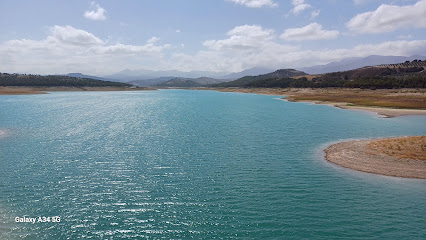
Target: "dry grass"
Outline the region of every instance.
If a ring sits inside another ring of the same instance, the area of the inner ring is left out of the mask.
[[[230,92],[253,93],[269,95],[283,95],[290,101],[302,101],[332,103],[346,103],[350,106],[381,107],[384,108],[409,109],[421,109],[426,110],[426,89],[381,89],[377,90],[361,89],[335,88],[318,89],[298,88],[194,88],[192,89],[207,90],[214,90],[226,92]]]
[[[417,136],[413,137],[395,138],[374,141],[368,144],[368,148],[372,150],[380,152],[394,157],[401,158],[406,158],[411,159],[422,160],[426,161],[426,136]]]
[[[15,95],[32,94],[41,94],[44,92],[36,90],[32,88],[20,87],[0,87],[0,95]]]
[[[355,89],[351,90],[345,89],[329,89],[325,90],[319,90],[310,92],[294,93],[290,93],[288,99],[294,101],[315,101],[338,102],[345,102],[350,104],[362,106],[377,107],[412,109],[426,109],[426,94],[424,90],[418,90],[417,93],[394,90],[363,90]]]
[[[299,79],[304,77],[308,79],[306,80],[312,81],[312,79],[322,76],[324,74],[314,74],[312,75],[304,75],[292,77],[291,78],[295,79]]]
[[[393,117],[407,115],[422,115],[426,114],[426,89],[383,89],[373,90],[365,89],[331,88],[320,89],[298,88],[191,88],[197,90],[214,90],[224,92],[229,92],[252,93],[267,95],[276,95],[281,96],[290,101],[313,102],[317,104],[325,104],[334,106],[345,109],[353,109],[369,111],[388,117]]]

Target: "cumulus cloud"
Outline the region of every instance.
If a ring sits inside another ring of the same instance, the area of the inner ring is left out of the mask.
[[[156,70],[163,69],[176,69],[184,71],[198,70],[215,71],[241,71],[255,66],[273,68],[295,68],[320,64],[324,64],[350,57],[365,57],[371,55],[388,55],[411,56],[417,54],[426,55],[426,40],[409,40],[389,41],[376,44],[362,44],[345,48],[308,50],[301,45],[294,46],[281,42],[272,29],[268,29],[258,25],[242,25],[229,30],[223,39],[212,39],[204,42],[204,48],[192,54],[183,53],[184,49],[179,46],[175,48],[167,44],[160,44],[161,40],[154,36],[138,46],[120,43],[112,44],[86,31],[68,26],[53,26],[46,38],[41,40],[34,40],[24,39],[7,41],[0,44],[0,72],[21,72],[46,74],[74,72],[83,72],[89,74],[106,74],[120,71],[125,68],[138,69],[143,68]],[[319,27],[321,31],[329,32]]]
[[[207,48],[199,51],[194,54],[174,53],[170,59],[174,64],[174,68],[189,71],[195,69],[200,69],[212,71],[239,71],[256,66],[274,68],[295,68],[320,64],[324,64],[350,57],[365,57],[371,55],[389,55],[410,56],[416,54],[426,54],[426,40],[402,41],[389,41],[377,44],[362,44],[347,48],[333,49],[329,49],[307,50],[300,46],[289,45],[280,43],[275,35],[273,30],[264,28],[258,25],[245,25],[238,26],[227,32],[227,38],[223,39],[205,41],[203,45]],[[329,31],[325,30],[316,22],[302,28],[291,30],[287,29],[285,34],[282,37],[294,40],[305,39],[330,39],[338,36],[339,31]]]
[[[100,39],[92,34],[86,31],[78,29],[76,29],[71,26],[60,26],[56,25],[50,28],[51,36],[51,37],[59,42],[66,43],[64,44],[79,45],[93,45],[104,44],[104,42]]]
[[[295,68],[320,64],[324,64],[350,57],[365,57],[371,55],[389,55],[410,56],[416,54],[422,54],[426,53],[426,40],[408,41],[390,41],[377,44],[363,44],[347,48],[331,49],[305,50],[302,46],[298,46],[283,44],[279,42],[272,29],[266,29],[257,25],[244,25],[235,27],[227,33],[227,38],[216,40],[210,40],[203,42],[206,49],[198,51],[194,54],[174,53],[171,57],[171,61],[175,64],[175,68],[188,71],[195,69],[200,69],[212,71],[239,71],[256,66],[274,68]],[[312,24],[315,33],[318,32],[323,33],[322,38],[329,37],[334,37],[338,32],[323,30],[319,24]]]
[[[376,33],[391,32],[401,28],[426,28],[426,0],[422,0],[413,5],[401,6],[383,4],[374,11],[359,14],[352,18],[346,25],[351,31],[358,33]]]
[[[254,8],[260,8],[265,6],[270,7],[277,7],[278,5],[278,4],[271,0],[228,0],[240,5],[243,5],[247,7]]]
[[[264,29],[260,26],[256,25],[241,25],[243,26],[238,26],[228,32],[227,34],[229,38],[222,40],[209,40],[204,42],[203,45],[209,48],[216,50],[229,49],[233,50],[237,50],[252,49],[257,48],[266,43],[272,41],[274,31],[270,29]]]
[[[150,44],[154,44],[154,43],[159,41],[161,39],[157,37],[152,37],[146,41],[148,42],[146,43]]]
[[[152,43],[148,43],[145,45],[137,46],[139,45],[127,45],[119,43],[116,43],[118,44],[95,48],[94,51],[99,54],[127,54],[134,55],[138,53],[160,53],[166,48],[171,47],[169,46],[171,45],[167,44],[161,46],[157,46]]]
[[[313,19],[317,17],[318,15],[319,17],[320,11],[321,10],[315,10],[311,12],[311,18]]]
[[[304,27],[298,28],[290,28],[285,30],[283,34],[281,34],[280,38],[281,38],[288,41],[294,41],[315,40],[320,40],[331,39],[336,38],[339,34],[339,32],[335,30],[330,30],[328,31],[323,29],[321,25],[315,22]]]
[[[91,72],[99,66],[114,66],[121,61],[126,61],[132,57],[144,57],[152,59],[156,57],[161,57],[164,51],[172,46],[168,44],[158,45],[159,38],[153,37],[147,40],[145,44],[139,45],[130,45],[119,43],[113,44],[109,44],[93,34],[86,31],[69,26],[54,26],[49,28],[50,32],[46,38],[41,40],[19,39],[6,41],[0,44],[0,65],[6,68],[8,72],[13,71],[17,72],[22,71],[22,68],[33,73],[51,73],[57,69],[57,72],[75,71],[69,68],[75,67],[77,69],[86,69]],[[99,64],[106,61],[112,61],[108,64]]]
[[[91,20],[105,20],[106,18],[105,14],[106,12],[107,11],[98,4],[94,2],[91,2],[92,7],[96,9],[94,10],[89,10],[84,13],[84,17]]]
[[[305,0],[293,0],[292,2],[293,6],[292,13],[296,15],[300,14],[302,12],[307,9],[313,7],[309,4],[305,3]]]

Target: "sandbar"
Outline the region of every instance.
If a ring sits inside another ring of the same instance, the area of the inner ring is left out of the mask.
[[[325,149],[326,156],[326,160],[343,167],[365,172],[390,176],[408,178],[426,179],[426,136],[415,136],[413,137],[408,137],[350,141],[334,144]]]

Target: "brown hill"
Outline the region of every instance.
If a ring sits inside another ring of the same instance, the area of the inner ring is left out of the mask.
[[[365,67],[347,71],[329,73],[321,75],[317,77],[312,78],[312,81],[316,82],[316,81],[320,82],[326,80],[336,80],[334,81],[343,80],[347,81],[350,80],[354,80],[362,78],[373,77],[396,76],[394,77],[403,76],[418,75],[422,75],[426,76],[426,71],[425,73],[426,65],[426,61],[414,60],[412,62],[406,61],[405,63],[395,64],[389,64],[373,66]]]

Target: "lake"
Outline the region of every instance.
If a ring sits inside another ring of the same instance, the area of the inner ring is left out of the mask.
[[[328,145],[343,140],[426,134],[426,116],[408,116],[393,118],[383,118],[372,113],[340,109],[328,106],[284,101],[275,96],[207,91],[175,90],[133,92],[57,92],[40,95],[0,96],[0,128],[7,133],[0,140],[0,239],[141,239],[145,238],[160,239],[376,239],[426,239],[426,181],[383,176],[359,172],[339,167],[325,161],[322,150]],[[37,222],[15,222],[16,217],[34,218]]]

